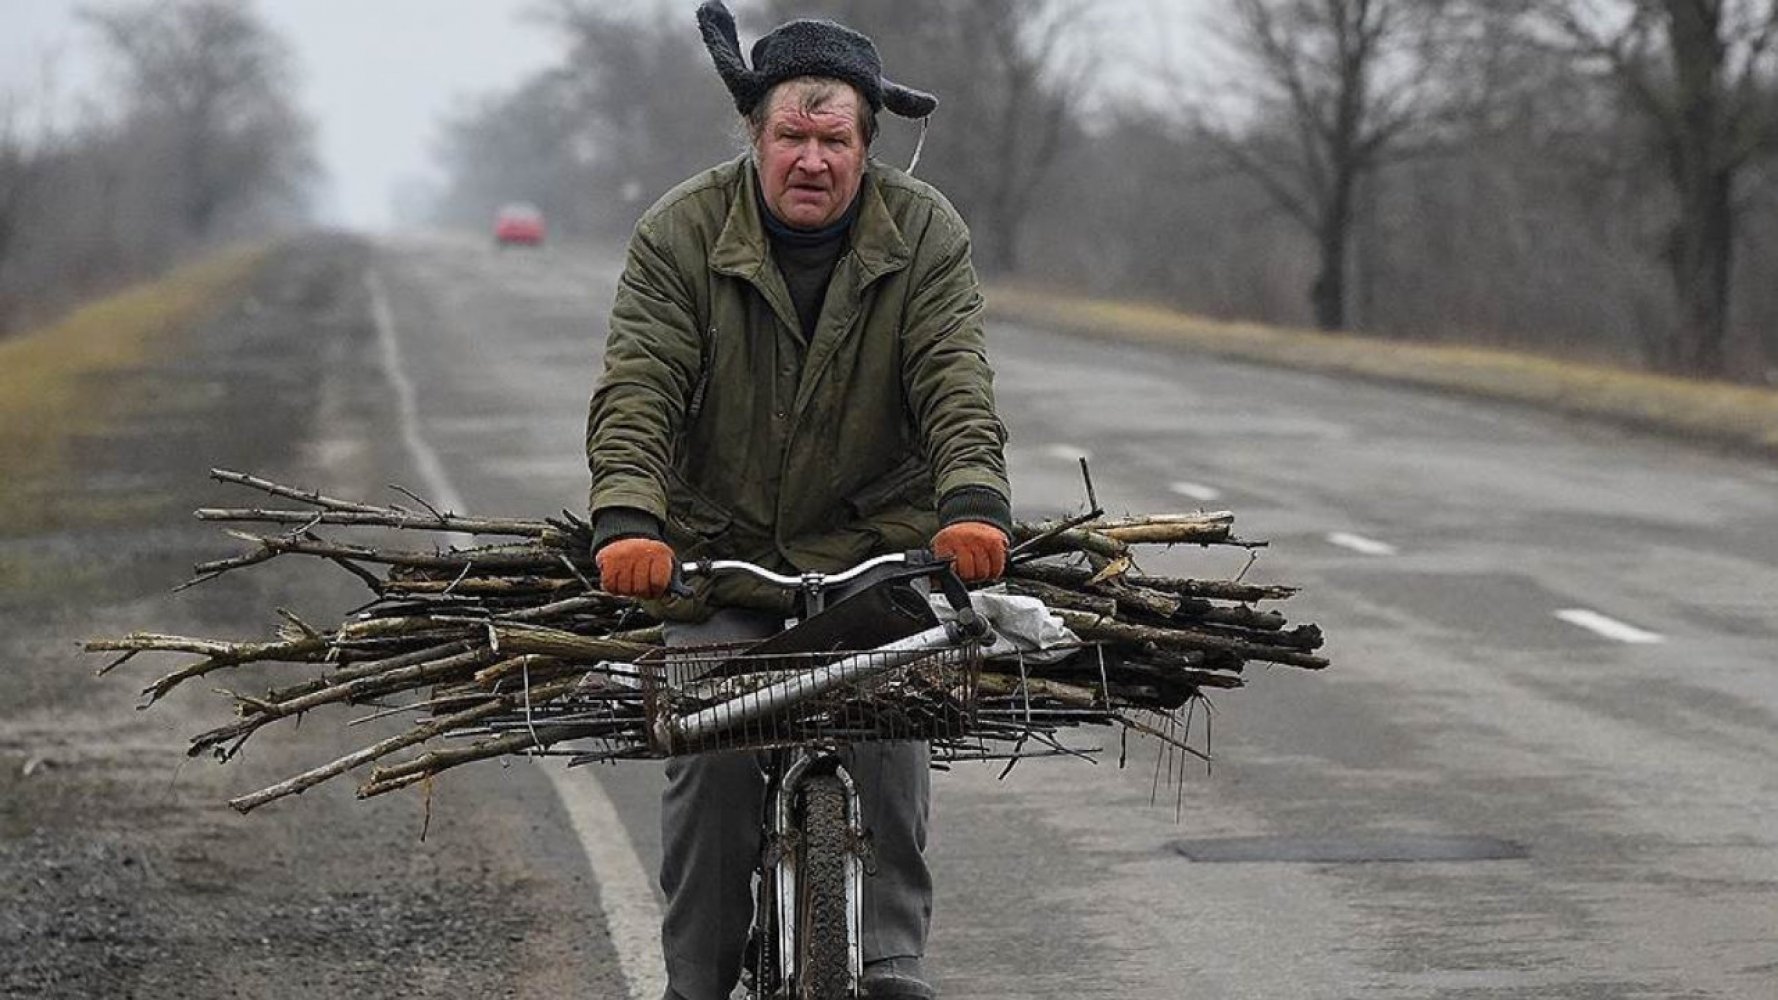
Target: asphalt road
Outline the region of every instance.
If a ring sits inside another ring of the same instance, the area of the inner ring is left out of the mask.
[[[930,962],[946,1000],[1257,998],[1758,998],[1778,994],[1778,468],[1530,412],[1016,328],[993,327],[991,340],[1020,516],[1053,515],[1082,503],[1077,457],[1089,454],[1099,498],[1113,510],[1233,509],[1240,535],[1271,540],[1247,578],[1304,587],[1284,609],[1327,630],[1333,668],[1318,675],[1277,667],[1214,699],[1214,771],[1167,761],[1136,741],[1127,762],[1026,761],[1008,775],[973,764],[939,776],[932,857],[940,887]],[[473,512],[536,516],[584,505],[583,425],[617,261],[589,250],[499,251],[477,240],[413,236],[336,254],[226,317],[179,359],[138,373],[161,415],[79,452],[61,503],[94,505],[113,526],[0,538],[0,654],[26,667],[0,675],[0,997],[658,996],[654,949],[657,767],[642,764],[569,771],[552,761],[469,767],[418,793],[357,804],[343,783],[238,819],[218,802],[365,740],[371,729],[336,734],[337,714],[272,737],[226,768],[181,767],[180,742],[217,712],[202,690],[134,714],[132,683],[96,682],[64,661],[72,638],[136,628],[252,636],[274,606],[296,606],[320,620],[355,600],[332,574],[259,571],[170,600],[159,592],[220,543],[181,512],[215,499],[202,470],[228,464],[359,496],[396,481]],[[1149,571],[1215,578],[1243,570],[1233,551],[1180,549],[1146,559]]]
[[[931,960],[946,998],[1767,997],[1778,995],[1778,758],[1778,468],[1472,401],[1002,327],[991,339],[1020,515],[1076,509],[1082,498],[1075,457],[1089,454],[1101,500],[1134,511],[1229,507],[1242,535],[1271,540],[1249,578],[1303,585],[1289,613],[1325,626],[1335,668],[1317,676],[1278,667],[1215,701],[1215,771],[1156,776],[1154,748],[1136,745],[1128,765],[1030,761],[1001,781],[995,769],[967,766],[940,779],[933,857],[941,885]],[[476,244],[433,239],[390,241],[376,258],[419,401],[417,428],[471,508],[541,512],[584,502],[580,439],[616,261],[580,252],[500,253]],[[616,805],[645,871],[654,865],[654,774],[640,766],[588,774]],[[1150,559],[1147,569],[1203,577],[1239,572],[1241,559],[1220,551],[1180,550]]]

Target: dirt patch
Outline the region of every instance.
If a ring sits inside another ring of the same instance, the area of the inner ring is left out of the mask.
[[[240,301],[249,280],[265,262],[266,250],[243,250],[212,259],[81,309],[52,326],[0,342],[0,464],[9,474],[0,489],[0,534],[30,533],[64,517],[65,505],[38,493],[44,486],[67,478],[74,447],[87,435],[130,423],[131,415],[150,402],[158,412],[167,412],[179,400],[142,376],[163,358],[176,355],[180,340],[221,304]]]

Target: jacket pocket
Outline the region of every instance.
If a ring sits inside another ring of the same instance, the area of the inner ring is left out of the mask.
[[[935,505],[933,477],[924,456],[916,452],[895,466],[887,473],[846,497],[846,502],[856,517],[865,518],[898,503],[929,509]]]
[[[706,497],[688,482],[678,470],[669,468],[666,476],[667,510],[668,521],[675,527],[689,535],[712,537],[720,534],[728,528],[733,519],[732,514]]]

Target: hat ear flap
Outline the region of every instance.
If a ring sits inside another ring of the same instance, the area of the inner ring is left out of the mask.
[[[743,115],[750,111],[759,99],[757,75],[747,67],[739,45],[735,19],[722,0],[706,0],[697,8],[696,16],[701,34],[718,72],[734,99],[737,107]]]
[[[884,107],[893,113],[906,118],[919,119],[927,117],[936,109],[938,102],[934,95],[895,83],[885,78],[882,80],[883,102]]]

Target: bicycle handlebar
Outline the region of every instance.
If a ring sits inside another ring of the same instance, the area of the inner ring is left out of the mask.
[[[912,550],[870,558],[848,569],[833,573],[806,571],[796,575],[778,573],[744,560],[697,560],[676,565],[669,588],[673,594],[689,597],[693,593],[685,581],[692,578],[711,577],[726,573],[739,573],[781,588],[801,591],[808,603],[806,611],[812,613],[820,611],[824,604],[823,596],[828,589],[850,582],[876,569],[887,566],[909,566],[916,575],[929,568],[941,591],[972,634],[980,633],[986,624],[978,626],[964,585],[951,569],[951,560],[937,558],[928,550]]]
[[[876,568],[887,565],[907,564],[911,561],[908,553],[903,552],[874,557],[837,573],[804,572],[796,575],[780,574],[745,560],[700,560],[683,563],[679,568],[682,578],[710,577],[724,573],[741,573],[766,583],[788,589],[826,588],[847,583]]]

